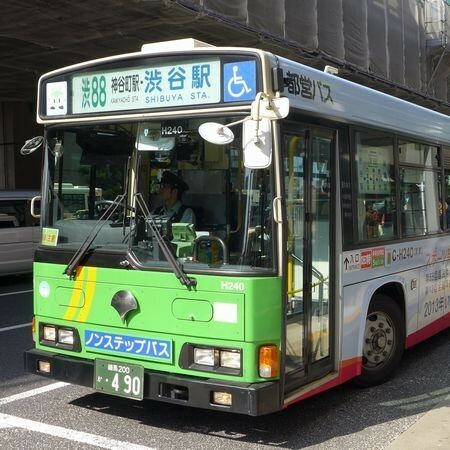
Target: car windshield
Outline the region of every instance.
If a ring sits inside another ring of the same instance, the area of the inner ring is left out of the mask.
[[[212,118],[180,120],[49,128],[47,132],[47,175],[43,193],[42,212],[43,229],[42,246],[78,250],[89,236],[94,237],[90,248],[128,252],[136,268],[144,270],[168,265],[157,234],[162,238],[179,263],[189,270],[273,271],[272,206],[271,169],[250,170],[244,167],[241,139],[241,124],[233,126],[234,140],[226,145],[216,145],[205,141],[198,133],[199,126]],[[220,118],[214,117],[213,121],[223,125],[239,120],[239,117]]]

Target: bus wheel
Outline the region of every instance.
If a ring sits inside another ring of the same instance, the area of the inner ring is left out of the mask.
[[[403,354],[405,338],[405,325],[402,313],[397,303],[391,298],[385,295],[379,294],[372,299],[366,320],[363,346],[362,365],[362,371],[360,376],[355,379],[355,384],[362,387],[377,385],[385,381],[391,377],[399,364]]]

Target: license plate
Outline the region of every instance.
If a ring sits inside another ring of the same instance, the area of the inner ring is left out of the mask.
[[[144,370],[143,366],[114,361],[99,359],[95,359],[94,382],[94,388],[99,391],[109,394],[129,398],[143,400],[143,390]]]

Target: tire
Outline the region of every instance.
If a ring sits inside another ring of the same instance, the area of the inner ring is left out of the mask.
[[[375,295],[370,304],[366,320],[363,345],[362,360],[362,374],[355,379],[355,384],[361,387],[366,387],[378,385],[386,381],[392,377],[401,360],[403,354],[405,341],[405,323],[402,312],[398,304],[392,298],[382,294]]]

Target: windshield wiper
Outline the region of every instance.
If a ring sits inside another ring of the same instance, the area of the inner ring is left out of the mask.
[[[189,289],[197,284],[197,280],[189,277],[187,275],[179,264],[168,245],[162,236],[143,198],[141,193],[136,193],[135,196],[137,205],[140,207],[144,214],[144,220],[149,225],[153,235],[156,239],[166,259],[170,265],[176,277],[177,277],[181,284],[187,286]]]
[[[96,223],[88,235],[85,240],[75,253],[69,262],[65,269],[63,273],[71,277],[74,277],[76,270],[80,263],[80,262],[86,254],[100,231],[124,200],[125,194],[119,194],[115,199],[105,211]]]

